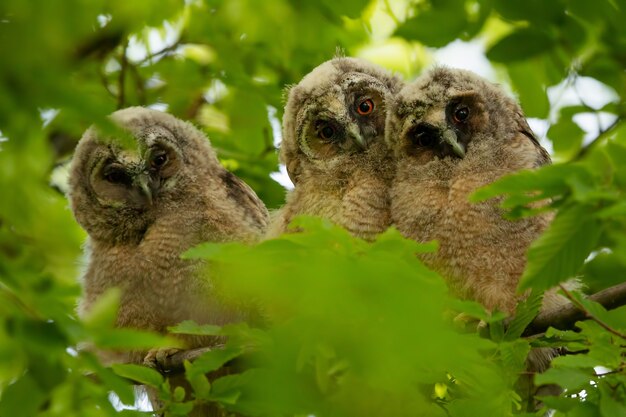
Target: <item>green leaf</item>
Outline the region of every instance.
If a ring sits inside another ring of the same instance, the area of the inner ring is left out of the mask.
[[[194,407],[194,402],[190,401],[182,402],[170,403],[167,408],[170,416],[175,417],[184,417],[188,416],[192,411]]]
[[[250,375],[256,375],[256,370],[249,370],[241,374],[224,376],[214,381],[210,397],[214,401],[229,405],[236,404],[241,395],[241,385],[247,381]]]
[[[0,416],[30,417],[38,414],[38,410],[45,400],[44,394],[38,386],[36,381],[28,374],[26,374],[3,389],[2,397],[0,399]]]
[[[183,401],[185,397],[186,392],[184,388],[182,386],[178,386],[174,389],[173,396],[174,401],[179,402]]]
[[[555,43],[554,39],[543,31],[531,27],[519,29],[501,39],[487,51],[487,56],[491,61],[510,63],[516,61],[522,61],[548,51],[554,47]]]
[[[185,367],[186,377],[193,389],[196,398],[204,399],[208,399],[211,387],[211,385],[207,377],[204,373],[198,372],[192,367],[190,362],[186,361],[184,364]]]
[[[191,320],[186,320],[174,326],[168,327],[168,331],[171,333],[178,334],[201,335],[202,336],[217,336],[222,334],[220,326],[206,324],[202,325],[198,324]]]
[[[599,406],[602,417],[626,416],[626,394],[624,393],[623,386],[619,390],[607,383],[603,382],[600,385],[600,402]]]
[[[555,0],[548,2],[540,0],[530,0],[522,2],[517,2],[505,0],[496,0],[494,3],[495,8],[504,18],[514,20],[529,20],[533,22],[545,24],[549,23],[559,18],[564,14],[565,6],[561,0]]]
[[[554,150],[557,157],[562,160],[568,160],[578,153],[582,144],[584,135],[585,132],[569,117],[568,118],[566,112],[563,108],[561,111],[561,116],[556,124],[553,124],[550,128],[547,133],[548,138],[550,138],[554,145]]]
[[[565,165],[549,165],[537,170],[525,170],[504,177],[491,184],[479,189],[472,194],[469,201],[478,202],[502,195],[510,196],[503,203],[503,207],[510,208],[551,197],[559,196],[567,193],[570,189],[569,181],[576,179],[587,184],[594,183],[589,172],[586,167],[579,164],[569,164]]]
[[[549,115],[550,105],[547,94],[547,88],[549,82],[543,68],[545,65],[536,59],[513,62],[507,66],[507,70],[516,91],[519,97],[520,102],[526,116],[530,117],[545,118]]]
[[[120,376],[140,383],[154,387],[159,387],[164,381],[163,376],[157,371],[148,367],[134,364],[113,364],[112,368],[115,373]]]
[[[556,384],[565,389],[575,392],[589,385],[590,382],[595,376],[593,369],[586,372],[576,368],[553,367],[541,374],[536,375],[535,380],[536,384]]]
[[[361,13],[364,8],[369,2],[368,0],[349,0],[340,2],[331,0],[322,0],[321,3],[326,7],[339,16],[345,16],[353,18],[359,17]]]
[[[600,366],[600,364],[597,360],[592,358],[584,354],[579,355],[568,355],[556,357],[552,362],[552,366],[567,368],[580,368],[587,372],[588,372],[597,366]]]
[[[505,340],[512,341],[520,337],[526,328],[538,314],[542,304],[542,293],[539,291],[533,291],[525,300],[517,305],[514,317],[508,325],[506,329]]]
[[[162,347],[181,347],[181,342],[174,339],[162,336],[154,333],[127,328],[119,328],[113,329],[103,330],[94,335],[94,341],[97,346],[104,349],[148,349]]]
[[[111,288],[105,292],[93,303],[88,312],[84,315],[83,320],[87,327],[95,330],[109,328],[113,327],[117,317],[117,313],[121,296],[121,292],[119,288]]]
[[[464,8],[463,2],[458,0],[444,0],[446,1],[432,2],[429,9],[423,8],[416,11],[416,16],[407,20],[396,29],[395,35],[408,39],[419,41],[429,46],[438,47],[444,46],[458,37],[468,23]]]
[[[231,360],[239,356],[244,350],[240,347],[228,347],[224,348],[218,348],[205,352],[186,368],[188,375],[199,374],[205,374],[218,369]]]
[[[500,343],[498,347],[504,364],[509,370],[523,370],[525,367],[527,357],[530,350],[530,345],[528,341],[523,339],[519,339],[511,342]]]
[[[601,232],[600,226],[593,216],[595,210],[591,207],[580,205],[566,207],[561,210],[545,232],[531,246],[528,252],[528,264],[520,280],[519,288],[521,291],[531,288],[540,291],[548,289],[557,285],[564,280],[574,277],[579,271],[585,260],[596,246]]]

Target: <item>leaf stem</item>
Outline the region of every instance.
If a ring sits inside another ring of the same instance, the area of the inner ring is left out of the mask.
[[[626,334],[621,333],[604,322],[592,314],[583,304],[579,302],[563,284],[559,285],[560,288],[571,302],[580,310],[584,312],[586,317],[587,317],[594,321],[606,330],[615,335],[623,339],[626,339]]]

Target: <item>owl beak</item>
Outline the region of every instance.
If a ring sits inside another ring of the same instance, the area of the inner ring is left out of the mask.
[[[367,147],[367,141],[361,134],[357,126],[352,125],[349,130],[349,133],[356,143],[361,149],[366,149]]]
[[[150,206],[154,205],[153,204],[153,195],[151,185],[152,181],[150,177],[147,173],[139,173],[135,179],[135,184],[140,190],[146,198]]]
[[[458,140],[457,134],[453,130],[448,128],[443,130],[442,134],[442,138],[443,142],[449,144],[453,150],[454,154],[461,158],[465,157],[465,151],[464,147]]]

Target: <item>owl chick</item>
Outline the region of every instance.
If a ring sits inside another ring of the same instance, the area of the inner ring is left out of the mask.
[[[436,68],[405,87],[398,94],[387,119],[386,140],[397,158],[397,172],[391,187],[391,216],[393,222],[404,235],[419,242],[439,240],[438,252],[423,255],[424,262],[444,276],[457,296],[481,302],[488,309],[513,313],[521,296],[516,294],[517,285],[525,267],[527,248],[545,229],[553,217],[547,213],[514,221],[505,220],[498,198],[475,204],[469,202],[469,196],[477,189],[518,170],[536,168],[550,163],[550,157],[537,141],[525,119],[520,106],[497,86],[468,71],[444,68]],[[533,349],[528,358],[528,375],[520,379],[518,388],[531,411],[539,406],[532,398],[536,393],[531,373],[545,371],[556,352],[551,349]],[[545,292],[542,309],[553,309],[568,301],[553,290]],[[555,394],[554,386],[541,387],[540,394]],[[575,280],[565,284],[574,290],[579,286]]]
[[[295,215],[313,215],[326,218],[343,227],[359,238],[371,239],[390,225],[388,191],[393,171],[393,166],[390,153],[384,141],[385,120],[388,104],[393,95],[401,88],[401,80],[379,67],[361,59],[338,57],[323,63],[302,79],[300,83],[290,89],[283,119],[283,139],[280,156],[295,187],[288,197],[285,205],[274,218],[268,236],[275,236],[286,231],[287,226]]]
[[[114,287],[120,288],[122,293],[116,326],[166,333],[168,327],[188,319],[201,323],[221,324],[246,318],[244,313],[227,306],[220,299],[200,262],[180,259],[180,255],[189,248],[202,242],[255,241],[264,231],[268,221],[268,211],[252,190],[240,180],[221,166],[206,137],[192,125],[162,112],[138,107],[113,112],[111,119],[130,134],[131,140],[107,137],[93,127],[87,130],[77,146],[72,162],[70,178],[70,201],[75,218],[88,234],[88,263],[83,277],[84,294],[78,310],[82,316],[104,292]],[[215,341],[205,337],[182,336],[187,348],[211,345]],[[141,363],[146,352],[131,352],[107,360]]]
[[[505,220],[496,199],[476,204],[470,203],[469,196],[477,189],[493,182],[504,175],[523,169],[532,169],[551,162],[549,155],[539,144],[528,125],[518,104],[495,85],[468,71],[444,68],[436,68],[404,88],[398,95],[388,119],[386,138],[398,161],[397,172],[391,188],[391,214],[393,222],[404,235],[420,242],[439,240],[439,251],[424,256],[424,262],[447,278],[456,295],[481,302],[487,309],[512,313],[519,299],[516,293],[517,284],[525,266],[525,254],[531,242],[539,236],[552,218],[545,214],[514,221]]]

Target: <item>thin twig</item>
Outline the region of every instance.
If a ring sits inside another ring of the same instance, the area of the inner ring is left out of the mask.
[[[192,362],[205,353],[214,350],[223,349],[224,345],[216,345],[216,346],[196,348],[197,349],[183,350],[179,351],[168,357],[162,362],[158,364],[163,370],[169,373],[184,372],[184,365],[185,361]]]
[[[154,59],[162,55],[166,55],[170,52],[174,51],[179,47],[180,47],[182,42],[182,38],[180,38],[172,44],[154,53],[148,55],[144,58],[138,61],[135,65],[142,65],[148,62],[152,64]]]
[[[618,115],[616,119],[613,123],[603,130],[600,130],[599,134],[589,143],[585,147],[581,148],[576,157],[575,160],[580,159],[584,156],[618,126],[622,121],[622,116]]]
[[[587,310],[585,306],[577,300],[575,298],[570,291],[566,289],[564,285],[560,285],[561,290],[562,290],[569,300],[581,310],[586,314],[584,315],[594,321],[606,330],[615,335],[621,338],[626,339],[626,335],[620,332],[613,328],[597,317],[592,314],[589,310]]]
[[[113,98],[117,99],[117,95],[110,87],[104,71],[104,64],[105,66],[104,59],[103,59],[100,66],[99,71],[98,71],[101,82],[105,89]]]

